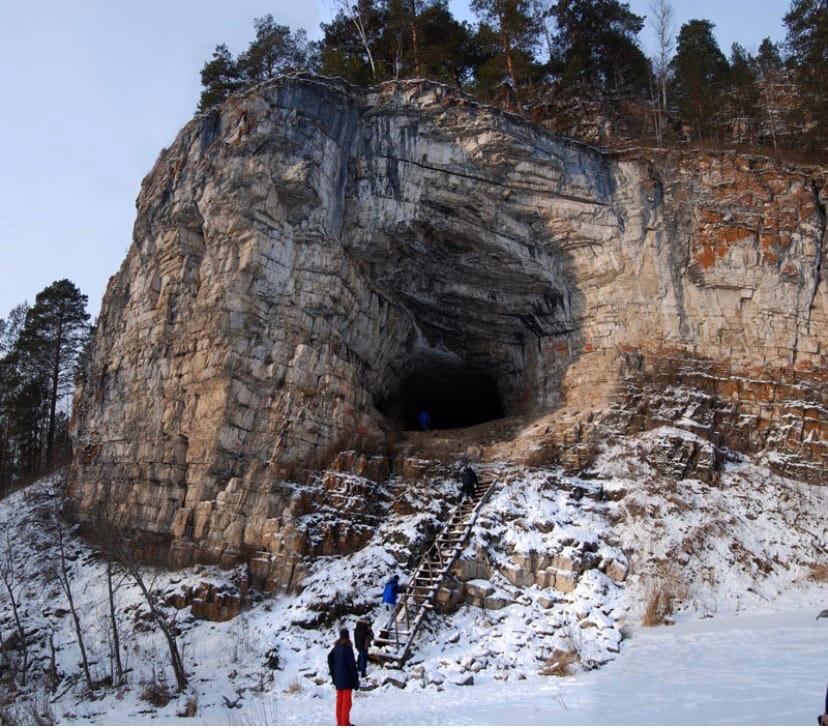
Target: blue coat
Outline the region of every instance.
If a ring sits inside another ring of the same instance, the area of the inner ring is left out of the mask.
[[[341,690],[358,689],[359,685],[359,678],[353,649],[350,642],[343,643],[337,642],[328,655],[328,660],[329,670],[336,689]]]
[[[383,594],[383,602],[388,604],[395,605],[397,600],[399,585],[397,581],[393,580],[388,582],[385,586]]]

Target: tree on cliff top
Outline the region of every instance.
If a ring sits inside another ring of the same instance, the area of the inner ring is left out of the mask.
[[[461,86],[468,80],[473,63],[471,59],[472,31],[467,25],[457,22],[449,11],[446,0],[360,0],[358,4],[349,5],[343,0],[336,16],[329,22],[321,25],[325,37],[320,45],[321,72],[326,75],[338,76],[358,85],[367,85],[385,80],[423,77]]]
[[[489,62],[501,67],[500,76],[504,79],[508,79],[519,107],[522,87],[531,81],[535,51],[539,47],[543,31],[542,25],[532,4],[527,0],[471,0],[470,7],[482,21],[478,35],[485,35],[488,26],[493,37],[497,39],[498,51]],[[481,69],[479,82],[485,74],[485,69]]]
[[[671,64],[674,76],[675,95],[682,118],[694,127],[698,138],[708,138],[714,135],[715,129],[714,121],[721,109],[723,91],[729,79],[729,66],[712,33],[713,25],[710,21],[694,19],[687,22],[680,28],[676,54]]]
[[[558,77],[561,88],[573,91],[589,89],[621,97],[633,94],[643,94],[649,84],[649,62],[637,44],[637,35],[644,26],[644,18],[633,13],[627,4],[612,0],[560,0],[552,4],[549,11],[557,29],[553,36],[553,53],[550,60],[553,72]]]
[[[824,145],[828,140],[828,90],[824,81],[828,73],[828,0],[793,0],[789,12],[785,15],[783,20],[788,30],[786,39],[791,61],[794,63],[801,91],[802,109],[814,123],[807,136],[812,144]]]
[[[223,101],[233,92],[258,82],[270,79],[282,74],[300,70],[316,71],[318,60],[318,49],[316,44],[308,41],[306,32],[302,29],[292,32],[289,27],[277,24],[272,15],[254,19],[256,35],[247,50],[234,59],[227,46],[223,43],[216,46],[212,59],[204,64],[201,71],[201,81],[203,88],[199,103],[199,110],[204,110]]]

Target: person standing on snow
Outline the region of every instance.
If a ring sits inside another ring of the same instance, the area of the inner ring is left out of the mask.
[[[825,712],[817,718],[818,725],[824,726],[828,726],[828,687],[826,687],[825,706]]]
[[[357,669],[363,678],[366,677],[368,654],[368,650],[374,635],[369,621],[360,618],[357,622],[354,632],[354,642],[357,652]]]
[[[336,688],[336,718],[338,726],[350,726],[350,712],[352,704],[352,691],[359,689],[359,678],[353,648],[348,635],[348,630],[344,628],[340,630],[339,638],[328,655],[328,664],[331,677]]]
[[[390,630],[392,629],[394,618],[394,612],[397,600],[399,588],[399,576],[395,575],[385,584],[383,595],[383,602],[386,608],[390,613],[386,629]]]

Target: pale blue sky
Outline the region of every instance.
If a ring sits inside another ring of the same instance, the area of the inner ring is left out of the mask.
[[[137,196],[143,176],[150,170],[161,148],[170,144],[180,128],[192,117],[200,94],[199,71],[217,43],[226,42],[235,54],[244,49],[253,37],[252,19],[272,12],[278,23],[306,29],[311,37],[319,37],[319,23],[333,15],[334,0],[143,0],[139,3],[97,0],[0,0],[0,136],[4,149],[0,189],[0,318],[25,299],[32,303],[37,292],[55,280],[69,277],[89,298],[89,310],[96,315],[108,278],[117,271],[130,243]],[[781,18],[790,6],[789,0],[706,0],[693,2],[673,0],[677,30],[688,18],[706,18],[715,23],[717,40],[727,56],[734,40],[753,52],[765,35],[779,42],[785,38]],[[473,20],[464,0],[449,0],[456,17]],[[630,9],[643,16],[649,12],[649,0],[632,0]],[[645,53],[654,50],[649,22],[641,37]]]

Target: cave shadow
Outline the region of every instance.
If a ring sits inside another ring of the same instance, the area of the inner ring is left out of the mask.
[[[418,413],[428,411],[433,429],[466,427],[506,417],[543,415],[559,408],[568,396],[563,386],[568,369],[585,353],[583,330],[585,299],[578,286],[575,261],[565,242],[583,239],[582,212],[572,212],[572,205],[582,204],[591,216],[613,196],[615,181],[600,152],[557,138],[539,136],[527,153],[524,123],[517,120],[515,131],[500,128],[515,146],[515,155],[547,156],[550,167],[580,169],[592,166],[597,170],[589,192],[579,189],[580,198],[571,197],[555,211],[563,188],[550,189],[544,212],[528,211],[525,198],[504,196],[509,180],[461,175],[435,167],[425,168],[394,158],[377,155],[366,133],[352,153],[360,161],[358,178],[350,178],[345,194],[364,201],[367,194],[375,196],[375,204],[348,205],[343,232],[345,251],[366,287],[394,312],[395,325],[384,330],[381,350],[371,360],[372,381],[365,383],[376,408],[393,430],[420,429]],[[416,129],[406,138],[412,155],[417,149]]]

